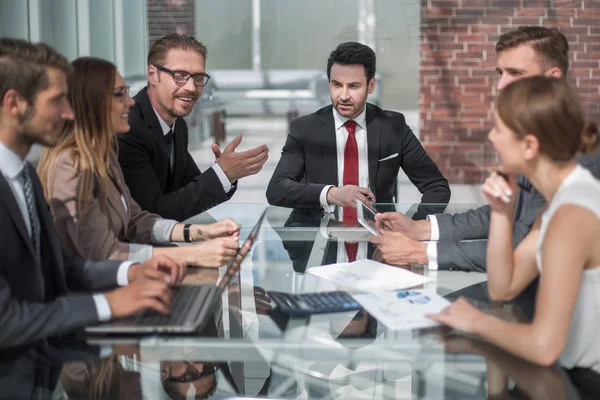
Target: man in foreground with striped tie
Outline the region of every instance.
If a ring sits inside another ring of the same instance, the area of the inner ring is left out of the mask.
[[[280,206],[331,213],[337,211],[337,218],[347,224],[356,225],[356,201],[386,203],[394,203],[397,188],[396,181],[400,167],[422,194],[422,203],[447,203],[450,198],[449,185],[437,166],[431,159],[409,127],[401,113],[384,110],[367,102],[367,98],[375,89],[376,56],[372,49],[360,43],[349,42],[340,44],[330,55],[327,64],[329,87],[332,104],[311,114],[292,121],[289,134],[282,152],[281,158],[269,183],[266,194],[270,204]],[[346,249],[338,248],[338,262],[362,257],[360,248],[356,244],[346,243]]]
[[[65,121],[74,118],[67,99],[67,76],[70,66],[66,58],[47,45],[30,43],[22,40],[2,38],[0,42],[0,228],[0,349],[17,353],[29,347],[46,346],[49,339],[83,327],[114,318],[129,316],[145,308],[151,308],[167,314],[171,299],[170,283],[174,284],[180,282],[185,272],[185,266],[165,257],[155,258],[142,264],[118,261],[91,262],[75,258],[66,253],[60,242],[38,178],[32,165],[25,160],[33,144],[52,147],[57,144]]]

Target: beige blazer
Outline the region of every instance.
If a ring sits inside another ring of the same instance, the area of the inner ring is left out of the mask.
[[[55,165],[48,171],[53,182],[53,190],[49,201],[57,229],[65,247],[73,254],[85,259],[95,260],[118,259],[127,260],[129,253],[129,243],[150,243],[152,229],[159,216],[142,210],[132,198],[124,180],[115,151],[111,151],[109,169],[114,179],[109,179],[106,197],[100,178],[96,176],[91,203],[87,210],[79,216],[77,212],[77,198],[81,172],[76,169],[72,149],[60,154]],[[122,196],[127,204],[127,210],[123,203]]]

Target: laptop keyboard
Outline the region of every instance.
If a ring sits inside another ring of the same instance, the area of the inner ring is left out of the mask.
[[[136,321],[137,324],[147,326],[165,326],[170,325],[174,326],[179,325],[179,326],[188,324],[192,322],[191,318],[196,317],[204,300],[213,301],[212,296],[208,298],[207,294],[211,287],[208,285],[186,285],[173,289],[173,297],[169,315],[163,315],[152,309],[147,309],[137,316]],[[194,310],[197,312],[190,312]]]

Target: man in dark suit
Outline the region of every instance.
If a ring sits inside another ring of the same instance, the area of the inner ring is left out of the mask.
[[[386,220],[399,232],[385,234],[372,240],[377,243],[386,262],[399,265],[415,263],[428,264],[430,269],[460,270],[485,272],[487,241],[490,219],[490,208],[486,205],[467,212],[453,215],[445,214],[430,215],[427,220],[414,221],[400,213],[387,213],[379,215],[379,219]],[[525,26],[503,34],[496,43],[497,61],[497,70],[500,76],[496,89],[501,90],[511,82],[528,76],[543,75],[564,79],[568,70],[568,41],[558,29],[533,26]],[[522,177],[518,177],[524,187],[529,188],[529,192],[521,191],[515,205],[513,232],[513,244],[515,248],[529,232],[536,218],[545,205],[545,199]],[[596,177],[600,177],[600,166],[597,161],[599,155],[587,155],[579,158],[580,164],[589,169]],[[426,244],[424,240],[433,241]]]
[[[448,183],[407,125],[403,114],[385,110],[367,103],[367,96],[373,92],[375,85],[376,55],[368,46],[353,42],[341,43],[329,56],[327,68],[332,104],[311,114],[292,121],[290,131],[279,162],[268,186],[266,194],[270,204],[280,206],[331,211],[333,206],[355,207],[355,201],[389,203],[394,202],[398,172],[401,167],[423,195],[422,203],[447,203],[451,197]]]
[[[0,348],[18,349],[23,346],[45,343],[47,338],[113,318],[128,316],[148,307],[166,314],[170,300],[170,290],[166,282],[170,280],[175,283],[183,277],[184,267],[167,258],[155,259],[143,264],[116,261],[90,262],[74,258],[65,252],[59,241],[48,206],[44,198],[42,188],[34,169],[25,159],[34,142],[49,147],[57,144],[65,121],[74,117],[68,102],[66,77],[70,67],[66,59],[48,46],[14,39],[0,39],[0,227],[0,333]],[[103,294],[84,294],[112,289],[120,285],[129,285]],[[162,268],[167,269],[170,275],[160,272]],[[75,290],[79,295],[68,295]]]
[[[221,152],[217,145],[212,145],[217,162],[202,174],[188,151],[188,129],[184,117],[188,116],[210,77],[205,71],[206,47],[192,37],[176,34],[170,34],[153,43],[148,55],[148,85],[134,97],[136,103],[129,112],[130,132],[119,134],[119,161],[132,196],[143,209],[171,219],[184,220],[228,200],[234,193],[239,179],[259,172],[268,157],[268,148],[264,145],[242,152],[234,152],[242,140],[240,134]]]

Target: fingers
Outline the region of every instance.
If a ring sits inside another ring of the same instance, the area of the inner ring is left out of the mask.
[[[375,197],[371,190],[370,190],[367,188],[359,187],[358,189],[360,193],[361,193],[366,196],[373,202],[375,201]]]
[[[141,308],[148,308],[153,309],[160,313],[166,316],[169,312],[169,308],[159,301],[155,299],[151,298],[146,298],[148,299],[143,299],[141,303]]]
[[[175,260],[171,258],[164,255],[161,255],[160,263],[157,269],[168,270],[170,274],[172,284],[180,283],[184,276],[187,266],[183,261],[179,260]]]
[[[176,281],[175,277],[169,275],[159,270],[150,268],[145,268],[144,271],[144,277],[148,279],[160,281],[168,283],[171,283]]]
[[[370,242],[374,244],[379,245],[383,243],[383,238],[380,236],[371,236],[369,239]]]
[[[262,145],[255,148],[247,150],[242,152],[238,152],[237,154],[240,158],[254,162],[258,159],[265,158],[265,160],[268,156],[269,149],[266,145]]]
[[[224,153],[230,153],[234,152],[237,147],[238,147],[242,140],[242,135],[240,134],[239,133],[230,144],[226,146],[223,152]]]
[[[170,306],[172,293],[168,286],[166,284],[154,281],[148,281],[144,286],[141,291],[141,295],[146,298],[153,298],[161,302],[164,306],[168,308]]]
[[[510,197],[514,193],[505,179],[494,173],[487,178],[482,188],[483,193],[491,198],[495,198],[505,203],[510,203]]]
[[[216,159],[218,159],[222,154],[220,149],[218,145],[213,143],[211,147]]]

